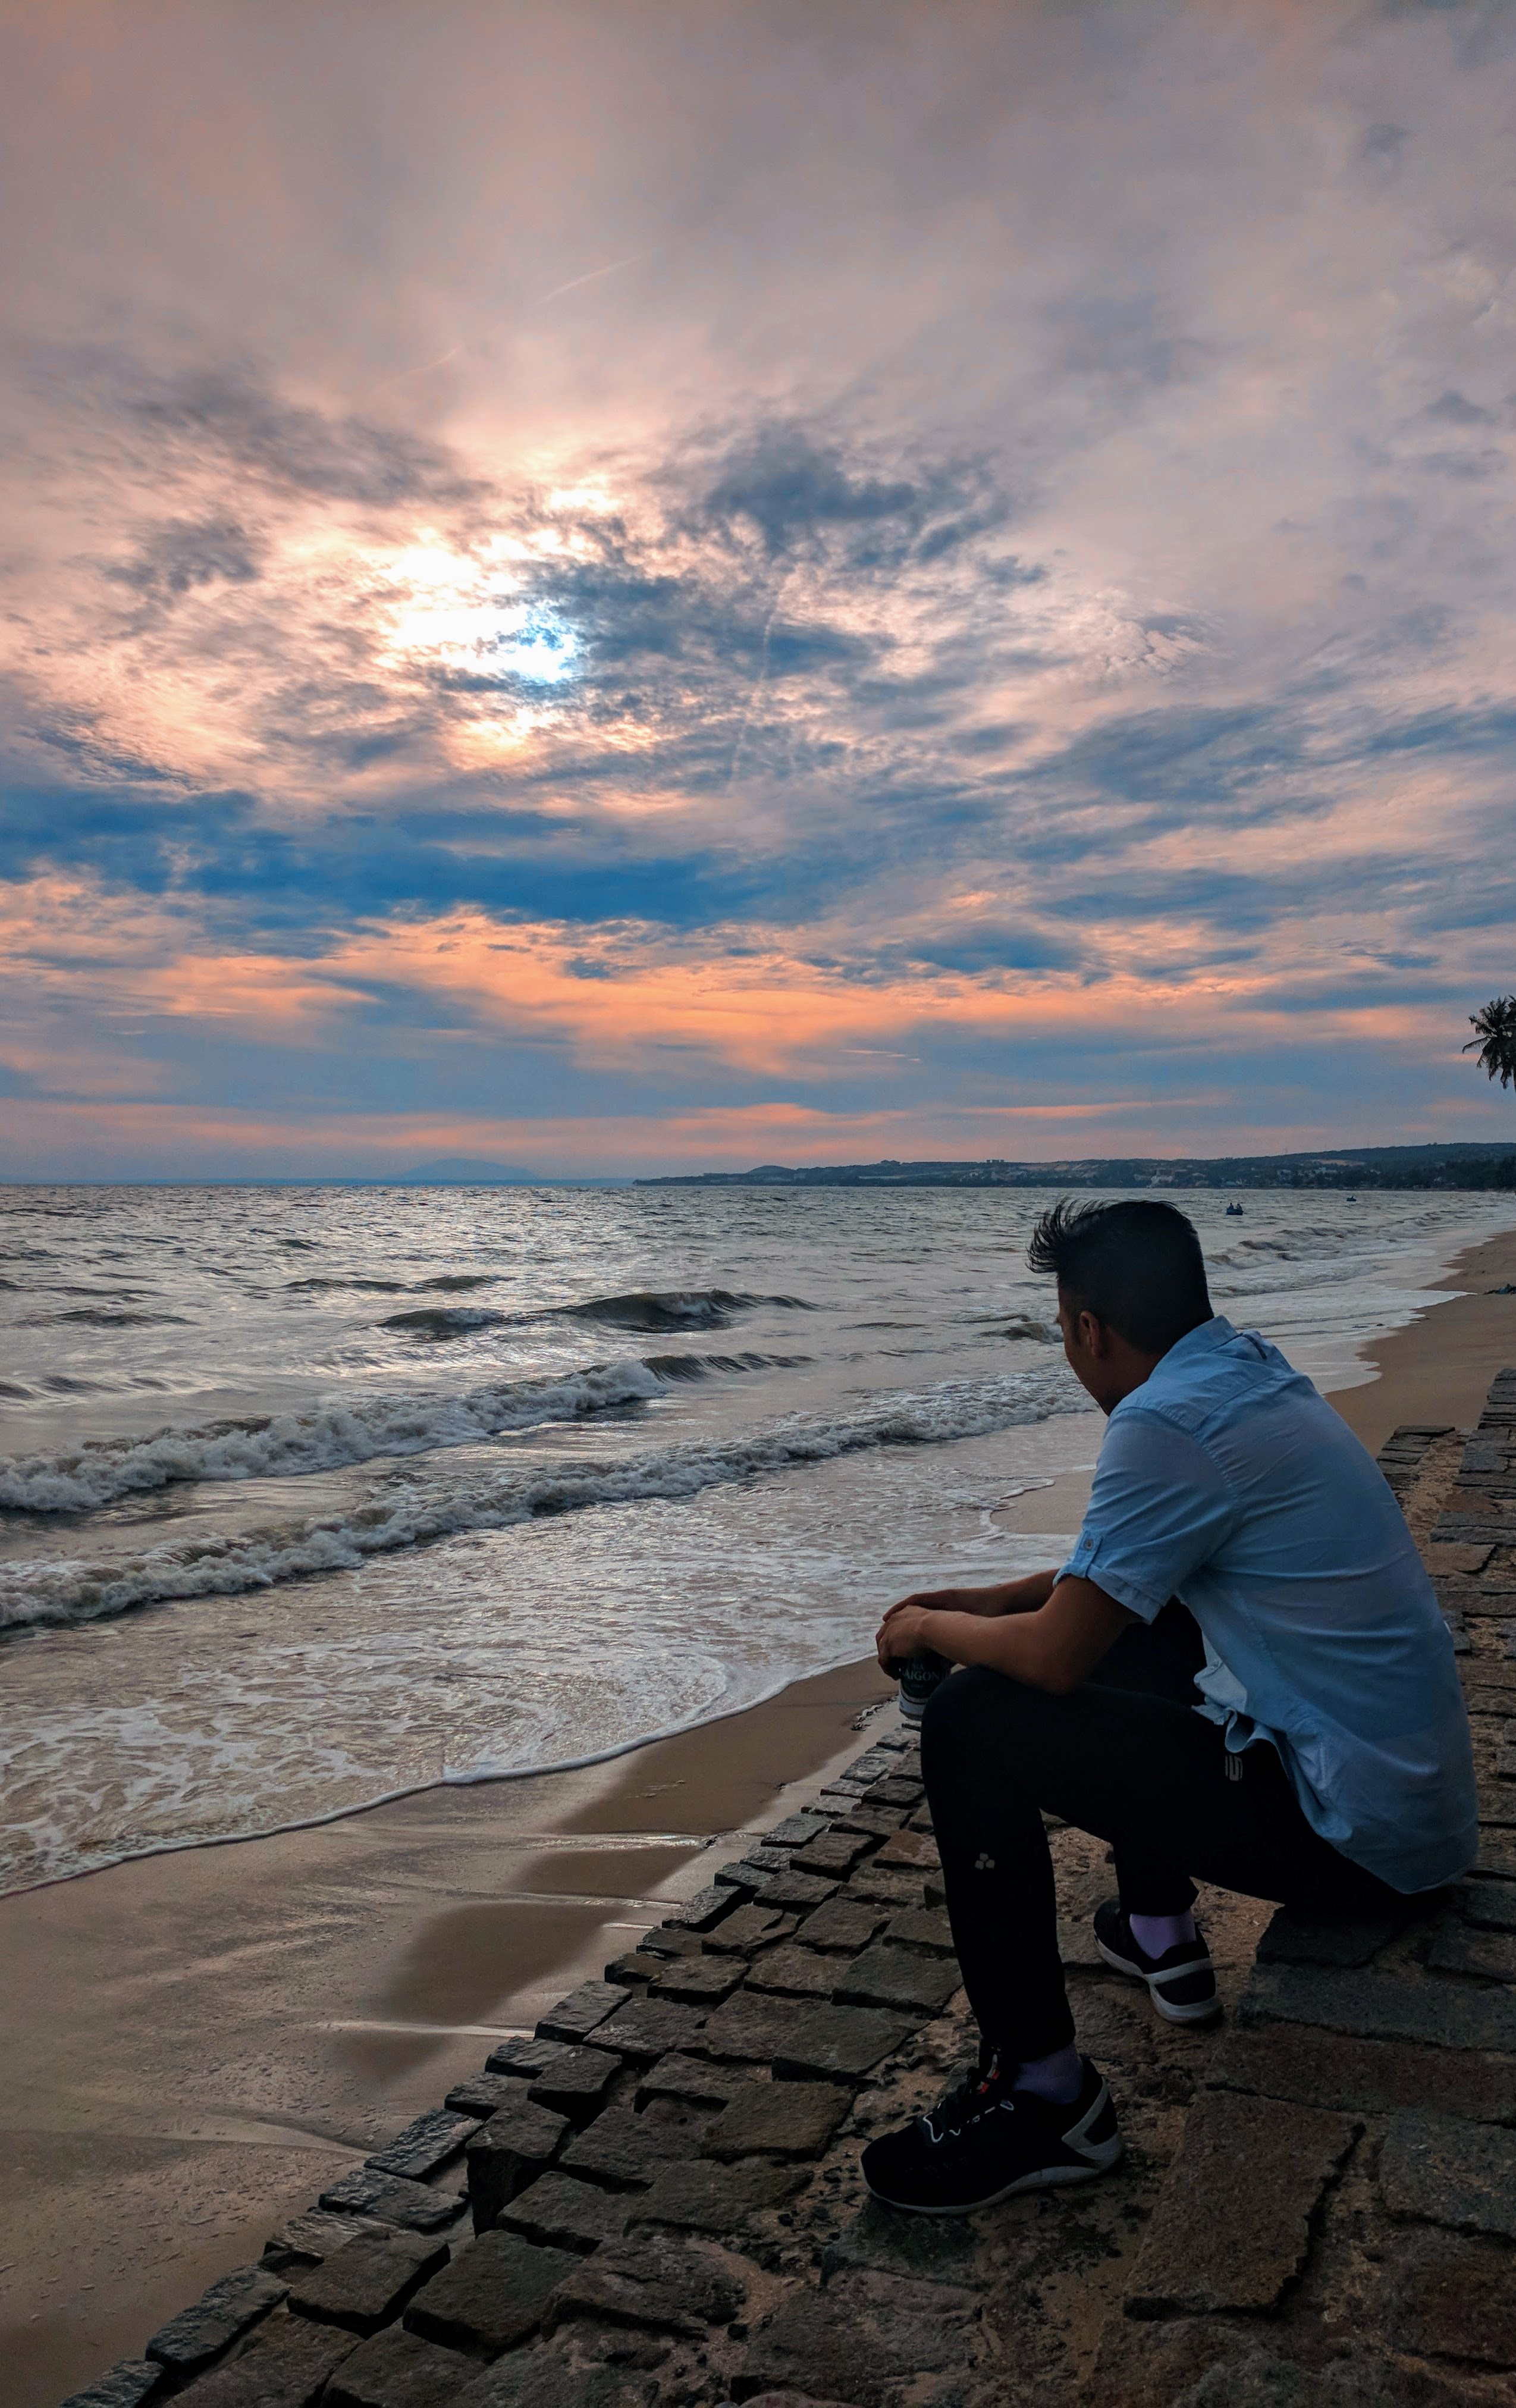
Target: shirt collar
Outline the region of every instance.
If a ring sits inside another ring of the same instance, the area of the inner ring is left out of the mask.
[[[1160,1358],[1151,1377],[1166,1372],[1170,1366],[1181,1368],[1192,1360],[1214,1351],[1236,1337],[1235,1327],[1225,1316],[1218,1314],[1186,1333]]]

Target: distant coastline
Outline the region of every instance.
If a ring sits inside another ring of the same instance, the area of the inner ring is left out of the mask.
[[[708,1171],[639,1178],[636,1186],[1015,1187],[1089,1187],[1321,1188],[1330,1190],[1429,1189],[1516,1192],[1516,1147],[1482,1142],[1380,1147],[1260,1156],[1086,1158],[1030,1163],[993,1157],[977,1162],[882,1160],[872,1164],[792,1167],[771,1164],[738,1172]]]

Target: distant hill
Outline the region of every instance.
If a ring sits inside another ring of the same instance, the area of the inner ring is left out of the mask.
[[[979,1161],[885,1159],[872,1164],[791,1167],[770,1163],[741,1172],[706,1172],[637,1180],[636,1185],[895,1186],[1108,1188],[1170,1187],[1472,1189],[1516,1190],[1516,1140],[1508,1143],[1470,1142],[1361,1148],[1261,1156],[1085,1158],[1031,1163],[993,1157]]]

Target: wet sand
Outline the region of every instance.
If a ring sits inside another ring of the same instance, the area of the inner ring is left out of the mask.
[[[830,1770],[857,1752],[859,1716],[893,1706],[894,1689],[870,1663],[801,1682],[763,1706],[587,1770],[431,1791],[310,1830],[147,1858],[0,1900],[0,1957],[7,1969],[0,2112],[7,2211],[0,2261],[0,2352],[7,2408],[48,2408],[127,2354],[218,2275],[258,2256],[272,2227],[482,2061],[495,2039],[524,2028],[741,1850],[734,1835],[767,1825],[821,1788]]]
[[[0,2335],[7,2408],[48,2408],[142,2341],[217,2275],[258,2255],[271,2226],[484,2058],[493,2038],[522,2028],[705,1880],[737,1831],[763,1828],[821,1787],[828,1768],[857,1750],[857,1719],[894,1694],[871,1663],[796,1684],[766,1705],[586,1771],[430,1792],[305,1832],[144,1860],[0,1901],[0,1958],[7,1965],[7,2048],[0,2065],[0,2120],[9,2211],[0,2258]],[[1495,1370],[1516,1361],[1516,1298],[1486,1293],[1516,1278],[1516,1230],[1468,1250],[1439,1284],[1459,1294],[1371,1350],[1380,1377],[1332,1399],[1371,1448],[1401,1422],[1472,1424]],[[1007,1530],[1060,1534],[1077,1530],[1090,1478],[1074,1471],[1001,1509]]]

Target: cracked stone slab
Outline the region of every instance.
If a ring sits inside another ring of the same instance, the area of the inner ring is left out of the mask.
[[[518,2035],[498,2046],[486,2059],[486,2071],[535,2079],[539,2077],[565,2059],[576,2043]],[[616,1995],[619,2000],[624,1998],[624,1992],[617,1988]]]
[[[144,2355],[182,2378],[198,2371],[265,2317],[286,2297],[289,2285],[269,2269],[254,2265],[238,2269],[212,2284],[197,2302],[167,2322],[147,2343]]]
[[[1453,2117],[1409,2112],[1394,2118],[1386,2131],[1377,2169],[1380,2195],[1391,2215],[1516,2242],[1516,2134],[1501,2128],[1470,2125]]]
[[[388,2233],[395,2229],[376,2219],[314,2209],[286,2219],[265,2242],[262,2263],[276,2274],[318,2264],[346,2244],[359,2232]]]
[[[654,1999],[710,2006],[718,2005],[742,1980],[745,1969],[739,1956],[714,1953],[695,1957],[671,1960],[666,1966],[659,1969],[651,1994]]]
[[[492,2358],[517,2345],[537,2329],[552,2292],[583,2263],[574,2253],[533,2243],[511,2231],[485,2231],[418,2292],[406,2313],[406,2327],[422,2337],[473,2357]]]
[[[647,2235],[605,2250],[581,2264],[559,2292],[551,2312],[554,2325],[583,2318],[697,2339],[737,2317],[746,2295],[741,2282],[720,2261],[688,2243],[659,2235]]]
[[[453,2111],[484,2121],[521,2094],[527,2079],[522,2069],[513,2068],[509,2072],[487,2071],[465,2078],[450,2090],[445,2104]]]
[[[836,1827],[838,1830],[860,1833],[868,1838],[885,1840],[904,1825],[909,1810],[906,1807],[859,1802],[837,1817]]]
[[[750,1991],[814,1999],[830,1998],[842,1969],[837,1957],[829,1957],[807,1946],[788,1944],[765,1953],[753,1964],[746,1980]]]
[[[887,1906],[856,1900],[850,1892],[837,1897],[808,1916],[799,1928],[799,1937],[806,1948],[850,1956],[861,1953],[889,1918]]]
[[[1475,1989],[1452,1982],[1401,1980],[1386,1974],[1286,1966],[1255,1971],[1239,2000],[1238,2016],[1245,2026],[1273,2019],[1319,2026],[1354,2037],[1416,2041],[1448,2048],[1516,2053],[1516,2001],[1498,1992]]]
[[[1500,1930],[1516,1930],[1516,1882],[1488,1879],[1468,1882],[1463,1896],[1463,1913],[1466,1923],[1478,1928]]]
[[[1290,1964],[1354,1969],[1366,1966],[1413,1923],[1425,1917],[1426,1910],[1409,1907],[1401,1912],[1388,1907],[1380,1914],[1307,1917],[1278,1909],[1258,1942],[1255,1960],[1258,1965]]]
[[[1127,2315],[1143,2318],[1180,2314],[1259,2313],[1273,2310],[1307,2261],[1311,2214],[1350,2153],[1360,2127],[1347,2115],[1237,2094],[1209,2092],[1197,2098],[1186,2120],[1182,2142],[1134,2264],[1124,2299]]]
[[[1516,2256],[1501,2243],[1414,2229],[1398,2236],[1383,2265],[1379,2314],[1388,2336],[1404,2350],[1505,2370],[1516,2369]]]
[[[1211,2085],[1356,2114],[1378,2115],[1422,2107],[1464,2115],[1473,2121],[1516,2122],[1516,2058],[1443,2050],[1420,2043],[1355,2039],[1306,2027],[1270,2024],[1227,2033],[1213,2059],[1208,2079]]]
[[[666,2120],[655,2109],[640,2114],[624,2106],[608,2109],[574,2141],[563,2156],[563,2169],[619,2189],[645,2187],[652,2182],[664,2165],[697,2150],[705,2128],[705,2120]]]
[[[603,2105],[610,2084],[621,2069],[621,2057],[594,2045],[569,2047],[528,2086],[529,2100],[564,2116],[578,2127],[591,2119]]]
[[[878,1942],[846,1967],[837,1979],[835,1994],[839,2003],[880,2008],[905,2014],[930,2015],[939,2013],[961,1985],[956,1959],[942,1960]]]
[[[700,2030],[704,2015],[698,2007],[675,2003],[672,2000],[649,1998],[625,2002],[624,1993],[618,1993],[623,2001],[618,2012],[596,2029],[596,2045],[612,2050],[635,2062],[651,2063],[669,2052],[687,2049]]]
[[[618,1985],[600,1981],[591,1981],[584,1984],[559,2003],[536,2023],[536,2035],[540,2039],[570,2043],[582,2042],[617,2009],[625,2004],[625,1990]]]
[[[917,1907],[905,1910],[893,1917],[885,1928],[884,1939],[890,1944],[922,1950],[940,1955],[953,1956],[954,1948],[951,1927],[946,1914],[940,1910]]]
[[[938,1870],[939,1859],[936,1841],[927,1834],[906,1829],[895,1833],[881,1847],[870,1864],[881,1870],[922,1874]]]
[[[720,2238],[737,2233],[754,2214],[782,2206],[804,2184],[806,2173],[787,2166],[759,2160],[734,2166],[688,2161],[665,2168],[649,2190],[636,2199],[628,2220],[630,2229],[645,2224],[662,2225]]]
[[[873,1843],[866,1835],[836,1828],[818,1837],[794,1856],[793,1861],[797,1870],[825,1877],[846,1877],[856,1864],[868,1853]]]
[[[663,2058],[642,2073],[634,2095],[636,2106],[643,2107],[654,2099],[672,2099],[714,2108],[722,2107],[746,2077],[735,2065],[722,2065],[675,2052]]]
[[[739,1897],[732,1888],[717,1884],[707,1885],[682,1905],[675,1921],[692,1932],[704,1933],[718,1926],[739,1903]]]
[[[929,1876],[923,1885],[922,1876],[880,1866],[877,1858],[868,1861],[849,1882],[847,1899],[863,1903],[882,1904],[897,1910],[921,1906],[924,1901],[928,1906],[942,1905],[939,1876]]]
[[[337,2368],[322,2396],[322,2408],[453,2408],[461,2391],[478,2373],[477,2363],[456,2352],[433,2344],[395,2325],[365,2341]]]
[[[398,2231],[385,2234],[359,2234],[292,2285],[289,2297],[291,2312],[365,2336],[397,2316],[413,2294],[449,2260],[449,2243],[415,2233]]]
[[[831,1821],[827,1816],[803,1811],[787,1817],[765,1835],[769,1845],[792,1848],[804,1847],[832,1828]]]
[[[751,1903],[740,1907],[712,1932],[705,1944],[712,1953],[746,1955],[761,1946],[787,1939],[798,1926],[795,1915]]]
[[[422,2181],[459,2156],[479,2125],[479,2118],[445,2108],[421,2115],[380,2150],[371,2154],[365,2162],[382,2172]]]
[[[757,2155],[795,2160],[818,2156],[827,2147],[852,2102],[852,2092],[837,2085],[792,2081],[750,2084],[737,2091],[703,2137],[702,2155],[730,2162]]]
[[[765,1881],[756,1895],[756,1903],[767,1908],[804,1914],[821,1905],[837,1893],[839,1884],[836,1878],[823,1878],[795,1870]]]
[[[190,2403],[190,2408],[311,2408],[338,2365],[359,2345],[351,2334],[276,2311],[252,2336],[239,2355],[201,2375],[175,2398]]]
[[[736,1993],[709,2015],[698,2036],[698,2052],[719,2060],[767,2063],[787,2043],[804,2009],[799,2003],[741,1990]]]
[[[866,2007],[823,2006],[803,2012],[781,2046],[773,2052],[773,2071],[780,2079],[823,2078],[857,2084],[912,2035],[914,2025],[900,2016]]]
[[[555,2352],[534,2350],[513,2355],[493,2371],[479,2376],[458,2400],[455,2408],[652,2408],[657,2387],[651,2379],[620,2368],[572,2366]]]
[[[611,2191],[587,2180],[551,2170],[540,2177],[501,2212],[496,2229],[513,2231],[533,2242],[585,2254],[623,2234],[632,2200],[628,2193]]]
[[[1473,1974],[1509,1984],[1516,1983],[1516,1930],[1480,1929],[1461,1921],[1450,1922],[1435,1938],[1427,1961],[1430,1969],[1462,1974]]]
[[[971,2321],[977,2302],[945,2285],[849,2269],[820,2292],[805,2288],[785,2301],[756,2329],[743,2367],[731,2385],[733,2400],[748,2403],[777,2389],[849,2403],[849,2408],[873,2408],[915,2375],[965,2371],[971,2356]]]

